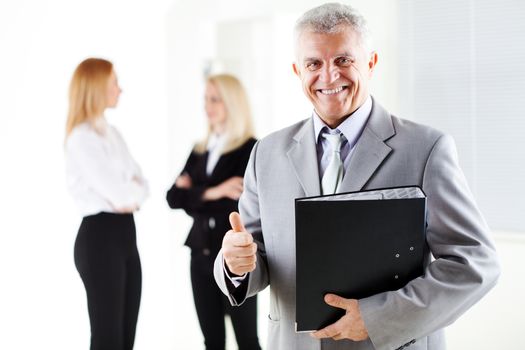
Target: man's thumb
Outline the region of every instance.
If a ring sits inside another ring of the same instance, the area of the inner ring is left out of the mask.
[[[237,232],[241,232],[245,231],[245,229],[240,216],[239,213],[235,212],[231,212],[229,216],[229,220],[233,231]]]
[[[343,309],[348,310],[352,304],[353,302],[357,303],[358,302],[354,299],[347,299],[331,293],[325,295],[324,299],[327,304],[333,307],[335,307]]]

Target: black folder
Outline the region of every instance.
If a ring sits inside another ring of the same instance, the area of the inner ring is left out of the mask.
[[[335,322],[344,315],[344,310],[331,307],[324,302],[324,294],[333,293],[346,298],[359,299],[383,292],[400,289],[409,282],[423,274],[427,247],[425,238],[426,222],[426,198],[420,187],[400,187],[313,197],[295,199],[296,240],[296,332],[319,330]]]

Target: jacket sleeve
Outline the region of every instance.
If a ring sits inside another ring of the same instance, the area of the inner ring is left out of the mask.
[[[475,203],[464,176],[459,167],[454,142],[450,136],[443,135],[436,142],[428,157],[423,180],[423,190],[427,194],[428,212],[427,243],[435,260],[428,265],[424,275],[412,281],[400,290],[383,293],[359,300],[359,306],[371,340],[377,350],[394,349],[412,342],[452,323],[470,307],[480,299],[496,284],[500,271],[495,249],[490,237],[489,229]]]
[[[217,283],[222,292],[228,297],[232,305],[241,305],[247,298],[256,294],[265,288],[269,283],[268,271],[264,241],[262,234],[257,189],[256,160],[257,148],[258,144],[256,143],[252,150],[244,178],[244,190],[239,202],[239,208],[242,220],[247,231],[252,234],[257,245],[257,260],[256,269],[248,274],[239,287],[232,288],[231,283],[225,275],[223,268],[223,261],[222,248],[215,261],[214,268],[214,276]]]
[[[175,209],[183,209],[189,213],[196,211],[203,205],[202,195],[206,189],[204,186],[194,186],[188,189],[178,188],[175,183],[174,183],[168,191],[166,195],[166,199],[170,208]],[[191,178],[192,169],[195,165],[196,156],[192,151],[180,175],[187,173]]]
[[[175,209],[182,208],[189,214],[196,213],[217,214],[237,210],[237,201],[227,198],[223,198],[212,201],[205,201],[203,198],[204,191],[213,186],[207,185],[194,185],[188,189],[179,188],[174,184],[167,193],[166,198],[170,208]],[[239,155],[241,157],[237,168],[230,176],[243,176],[247,165],[251,149],[255,141],[251,141],[249,145],[245,144]],[[181,174],[186,173],[191,177],[196,161],[196,155],[192,152]]]

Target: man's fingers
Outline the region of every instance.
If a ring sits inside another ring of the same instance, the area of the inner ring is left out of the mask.
[[[240,216],[237,212],[232,212],[229,217],[232,230],[228,231],[224,237],[222,246],[224,259],[230,271],[235,274],[240,276],[256,269],[256,259],[257,245],[253,242],[253,238],[251,234],[247,233]]]
[[[251,266],[252,265],[256,263],[256,256],[251,256],[247,257],[235,257],[231,259],[232,264],[234,264],[239,267]]]
[[[227,253],[232,257],[240,258],[244,258],[248,257],[255,256],[257,251],[257,247],[256,243],[250,243],[250,244],[243,246],[235,246],[230,248]]]
[[[337,326],[337,322],[324,328],[313,333],[310,335],[318,339],[325,338],[331,338],[337,336],[341,333]]]
[[[247,230],[245,229],[240,216],[239,213],[235,212],[231,212],[233,213],[230,213],[229,220],[233,231],[238,232],[244,232]]]
[[[340,325],[342,318],[336,322],[318,331],[311,334],[314,337],[319,339],[324,338],[336,338],[341,339],[342,335],[342,330],[340,329]],[[325,294],[324,300],[328,305],[346,310],[348,300],[344,298],[338,296],[334,294]]]
[[[340,308],[346,310],[348,310],[351,305],[352,301],[349,299],[343,298],[334,294],[326,294],[324,298],[324,301],[329,305],[333,307]]]
[[[243,276],[244,274],[249,273],[255,270],[256,266],[256,264],[251,264],[253,265],[238,267],[233,267],[233,268],[228,265],[228,267],[232,273],[233,273],[239,276]]]
[[[256,266],[256,262],[257,260],[256,255],[251,255],[243,257],[237,256],[234,254],[240,254],[234,251],[224,251],[224,258],[227,265],[230,271],[238,275],[242,275],[245,273],[255,270]]]
[[[256,266],[257,257],[256,256],[257,246],[255,243],[251,243],[250,245],[242,247],[238,247],[229,245],[228,247],[223,247],[223,256],[226,263],[230,271],[238,275],[242,275],[245,273],[255,270]],[[232,232],[231,236],[242,236],[238,233],[234,233]]]
[[[229,230],[226,234],[223,239],[223,247],[226,248],[230,248],[239,247],[244,248],[250,246],[253,242],[253,236],[245,232],[236,232],[233,230]]]
[[[231,259],[236,258],[242,258],[251,257],[256,255],[257,247],[256,243],[250,243],[250,244],[242,246],[231,245],[231,244],[227,246],[223,246],[223,252],[224,256]]]
[[[328,305],[342,309],[346,311],[345,315],[336,322],[313,334],[314,337],[319,338],[333,338],[334,340],[338,340],[347,338],[351,340],[358,341],[364,340],[368,338],[368,332],[360,314],[358,301],[355,299],[349,299],[343,298],[334,294],[326,294],[324,300]]]
[[[337,340],[347,339],[345,337],[345,335],[344,337],[342,333],[340,333],[332,337],[332,339]]]

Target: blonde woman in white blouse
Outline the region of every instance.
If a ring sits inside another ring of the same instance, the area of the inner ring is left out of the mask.
[[[111,62],[102,59],[90,58],[80,63],[73,75],[70,86],[69,110],[66,128],[65,156],[67,185],[83,218],[78,233],[74,250],[75,263],[86,289],[91,329],[91,350],[112,349],[132,349],[134,340],[141,295],[141,266],[136,244],[136,235],[133,214],[141,205],[148,194],[148,187],[139,167],[132,157],[120,133],[105,120],[104,109],[116,107],[121,91]]]

